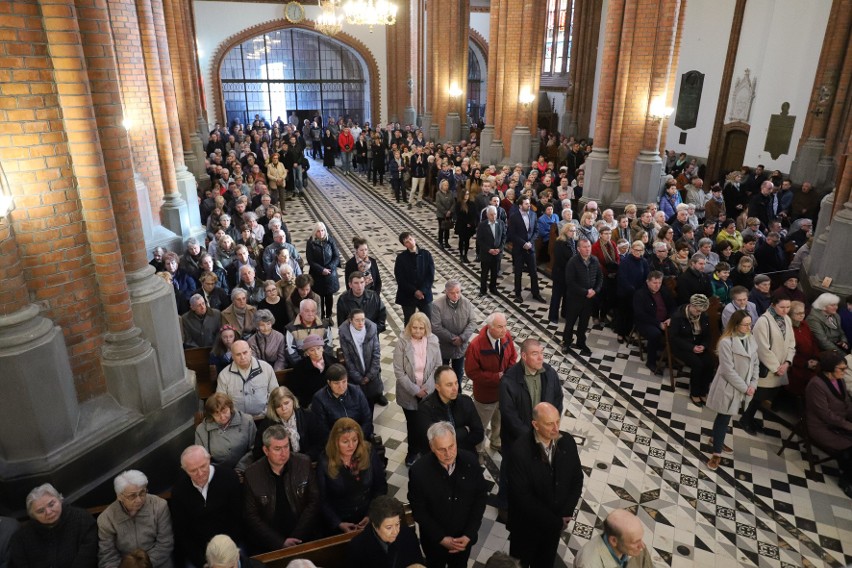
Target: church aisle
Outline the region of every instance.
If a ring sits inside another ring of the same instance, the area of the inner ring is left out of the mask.
[[[403,230],[413,231],[419,244],[433,253],[436,267],[435,292],[442,292],[445,281],[457,278],[482,317],[498,309],[505,312],[516,341],[535,336],[544,343],[546,360],[562,377],[565,399],[562,431],[572,433],[578,444],[586,481],[577,515],[560,543],[559,555],[569,567],[577,550],[599,531],[603,517],[614,508],[625,507],[636,513],[646,527],[645,542],[659,566],[842,566],[852,562],[852,507],[837,485],[830,463],[811,473],[799,452],[787,450],[781,458],[775,455],[788,430],[778,423],[766,422],[771,435],[749,436],[737,428],[731,438],[735,453],[725,457],[716,473],[705,468],[713,416],[690,404],[682,381],[674,393],[667,379],[658,379],[645,368],[635,347],[617,344],[614,334],[597,326],[589,334],[590,358],[560,354],[558,327],[547,322],[547,305],[528,300],[519,306],[513,303],[511,262],[504,260],[499,296],[478,297],[478,265],[462,265],[454,254],[439,249],[432,206],[410,209],[393,202],[389,186],[374,188],[358,175],[343,177],[326,171],[319,162],[312,161],[309,175],[313,184],[305,199],[288,202],[288,224],[296,247],[302,250],[315,220],[325,221],[339,245],[343,262],[353,254],[351,239],[355,234],[366,238],[383,274],[383,298],[388,309],[388,331],[384,334],[382,368],[386,388],[393,390],[392,351],[402,324],[402,312],[394,304],[393,262],[401,248],[396,237]],[[376,408],[376,429],[387,445],[390,493],[406,501],[408,472],[403,462],[407,449],[403,414],[389,392],[390,406]],[[495,550],[508,551],[507,531],[497,520],[493,505],[500,454],[489,451],[486,476],[491,483],[491,495],[477,546],[471,557],[479,567]],[[550,297],[550,280],[540,277],[544,297]],[[469,380],[463,390],[470,395]]]

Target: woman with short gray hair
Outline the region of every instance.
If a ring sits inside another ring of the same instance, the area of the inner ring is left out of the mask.
[[[286,343],[284,335],[272,328],[277,320],[269,309],[258,309],[254,315],[254,324],[257,331],[248,341],[254,355],[257,359],[267,361],[276,371],[286,369]],[[271,288],[275,288],[273,283]]]
[[[118,498],[100,514],[97,520],[99,544],[98,561],[99,568],[113,568],[119,565],[123,556],[139,548],[145,550],[155,568],[169,568],[173,566],[171,558],[174,543],[171,520],[167,503],[164,499],[148,493],[148,479],[142,472],[135,470],[128,470],[117,476],[114,481],[114,488]]]

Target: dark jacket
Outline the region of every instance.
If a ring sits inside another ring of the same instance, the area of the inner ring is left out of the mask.
[[[299,362],[294,365],[292,376],[294,378],[289,387],[298,400],[300,407],[307,408],[310,406],[316,392],[326,386],[325,371],[327,371],[330,365],[338,363],[337,359],[328,353],[323,352],[324,370],[322,374],[312,363],[309,357],[303,357]]]
[[[633,297],[633,319],[636,327],[640,334],[644,336],[649,335],[643,331],[652,328],[660,330],[659,323],[656,316],[656,303],[652,294],[646,285],[637,290]],[[660,293],[665,304],[667,314],[671,316],[676,306],[674,298],[672,294],[667,287],[661,285]]]
[[[316,534],[317,523],[319,519],[319,492],[309,457],[299,453],[292,453],[282,472],[285,496],[277,495],[276,484],[276,477],[265,457],[247,468],[245,472],[244,495],[244,508],[245,532],[256,552],[266,552],[281,549],[286,538],[297,538],[304,541],[313,538]],[[285,498],[297,521],[290,534],[283,534],[275,522],[277,500]]]
[[[299,452],[308,456],[312,462],[316,462],[324,447],[326,440],[323,430],[316,415],[306,408],[295,408],[296,421],[296,428],[298,432],[300,445]],[[262,449],[263,445],[262,439],[264,431],[269,427],[280,423],[271,421],[267,418],[264,418],[257,423],[257,434],[253,451],[253,459],[258,460],[264,456]]]
[[[786,257],[782,245],[771,246],[765,242],[761,242],[756,248],[755,253],[756,266],[755,271],[756,274],[763,274],[785,270],[787,266]]]
[[[677,303],[680,305],[688,303],[692,295],[697,294],[703,294],[709,299],[713,294],[708,275],[697,271],[693,268],[689,267],[678,277],[677,284]]]
[[[524,251],[523,246],[528,242],[532,243],[535,239],[537,224],[537,217],[535,212],[531,209],[527,214],[529,217],[529,230],[524,223],[523,213],[519,210],[509,216],[508,227],[508,238],[513,246],[512,253]],[[534,253],[534,247],[527,252]]]
[[[703,345],[706,352],[709,348],[710,338],[710,332],[709,319],[706,312],[701,314],[700,321],[701,332],[697,337],[693,333],[693,328],[686,315],[686,305],[682,305],[677,307],[671,317],[671,321],[668,332],[672,350],[676,353],[679,352],[692,352],[693,347],[699,345]]]
[[[494,249],[500,249],[501,253],[507,241],[507,228],[505,223],[498,218],[495,223],[496,225],[496,238],[492,231],[488,220],[481,221],[478,226],[476,232],[476,241],[481,258],[489,254],[487,250]]]
[[[532,432],[521,438],[510,450],[508,478],[509,530],[513,548],[520,552],[526,546],[535,547],[542,537],[558,535],[562,529],[563,517],[573,516],[582,492],[584,479],[576,443],[572,437],[564,434],[556,441],[551,464],[546,460],[543,449],[536,441]],[[532,557],[531,552],[523,557]]]
[[[221,313],[218,309],[209,308],[203,317],[199,317],[195,312],[189,311],[182,315],[180,319],[184,348],[212,347],[221,326]]]
[[[643,287],[650,270],[648,263],[643,257],[637,258],[631,253],[627,253],[621,260],[617,274],[617,293],[619,297],[632,296],[635,292]]]
[[[306,246],[306,259],[309,265],[309,272],[315,281],[311,289],[321,296],[336,293],[339,289],[339,278],[337,270],[340,264],[338,246],[330,234],[326,240],[309,239]],[[326,275],[322,274],[323,269],[329,269],[330,273]]]
[[[532,406],[530,395],[524,378],[525,368],[523,361],[520,361],[505,372],[500,382],[499,408],[501,415],[501,440],[503,448],[509,448],[515,440],[531,432]],[[554,405],[561,415],[563,406],[563,395],[559,377],[555,369],[545,362],[541,374],[541,402],[548,402]]]
[[[418,539],[414,529],[406,525],[402,518],[400,531],[395,541],[389,544],[382,543],[371,525],[367,527],[350,541],[346,550],[346,566],[352,568],[361,568],[367,566],[374,568],[406,568],[413,564],[422,564],[424,560],[420,548]]]
[[[326,439],[336,421],[341,418],[346,417],[353,419],[359,424],[364,434],[365,438],[369,439],[373,433],[372,413],[366,397],[360,387],[356,385],[347,385],[347,391],[340,397],[336,397],[327,385],[315,392],[311,405],[311,410],[317,417]]]
[[[64,504],[58,525],[51,528],[34,521],[25,522],[12,537],[10,543],[10,568],[38,568],[45,567],[70,568],[92,568],[98,564],[98,535],[95,521],[91,514],[83,509]]]
[[[456,431],[457,444],[459,448],[473,452],[477,451],[476,446],[484,439],[484,429],[472,399],[468,396],[460,393],[456,399],[445,404],[441,400],[437,391],[433,391],[422,400],[417,409],[417,417],[418,429],[421,439],[422,447],[428,447],[426,432],[432,424],[442,421],[451,421]]]
[[[576,254],[567,262],[565,270],[565,283],[567,295],[570,301],[580,301],[586,299],[586,294],[589,289],[595,290],[596,295],[600,293],[603,283],[603,275],[599,260],[594,255],[590,255],[587,266],[580,254]]]
[[[381,348],[375,324],[368,320],[366,324],[366,334],[363,346],[363,364],[358,354],[356,346],[351,334],[351,324],[346,322],[339,327],[339,339],[349,382],[360,386],[369,401],[381,395],[384,390],[381,378]],[[364,385],[364,378],[370,378],[369,382]]]
[[[459,449],[452,477],[431,452],[421,458],[410,468],[409,475],[408,496],[415,519],[419,525],[421,540],[425,547],[436,547],[445,536],[468,536],[471,548],[477,541],[479,531],[485,510],[487,491],[482,469],[479,465],[477,455]]]
[[[204,290],[201,288],[196,289],[192,295],[199,294],[205,297],[208,303],[208,307],[221,311],[230,306],[231,300],[227,290],[223,289],[220,282],[211,292],[209,296],[205,296]]]
[[[179,478],[172,488],[172,494],[169,504],[172,518],[175,541],[175,554],[180,566],[184,566],[186,561],[192,562],[195,566],[204,566],[206,547],[211,538],[218,534],[226,534],[236,542],[240,542],[242,519],[242,490],[240,482],[232,468],[216,467],[208,488],[206,502],[187,474],[181,473]]]
[[[430,252],[418,246],[414,253],[404,250],[397,256],[394,267],[394,273],[397,283],[397,290],[395,303],[402,306],[414,306],[422,302],[429,303],[433,301],[432,289],[435,272],[434,262]],[[419,301],[413,295],[419,289],[424,295],[424,299]]]
[[[367,257],[371,260],[370,273],[374,282],[367,286],[367,289],[373,291],[377,294],[381,293],[382,282],[377,261],[372,257]],[[353,256],[346,262],[344,272],[344,282],[348,283],[350,275],[354,272],[359,270],[357,258]]]
[[[361,309],[369,320],[375,324],[379,333],[385,332],[386,326],[386,309],[379,294],[366,289],[360,298],[354,296],[350,289],[338,297],[336,310],[338,327],[342,326],[348,318],[352,310],[357,309]]]
[[[336,479],[329,476],[328,469],[328,458],[325,453],[321,454],[317,467],[317,478],[321,503],[321,513],[328,528],[334,533],[340,532],[339,524],[343,522],[358,523],[366,516],[370,502],[376,497],[387,494],[388,486],[386,480],[384,463],[377,452],[375,446],[371,446],[369,467],[359,473],[357,478],[345,467],[340,466]]]
[[[565,282],[565,268],[572,257],[576,255],[576,250],[573,239],[565,240],[561,240],[557,239],[554,243],[553,254],[553,261],[551,271],[554,282],[564,286]]]

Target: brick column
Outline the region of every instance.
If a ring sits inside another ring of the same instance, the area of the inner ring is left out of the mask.
[[[842,132],[852,106],[849,100],[850,86],[852,79],[852,0],[833,0],[812,90],[811,98],[796,156],[791,168],[791,178],[797,183],[810,180],[817,188],[824,189],[833,183],[838,158],[844,151]]]
[[[645,203],[656,198],[662,169],[660,151],[663,129],[659,121],[650,117],[650,109],[656,97],[668,106],[671,100],[670,85],[677,60],[678,34],[682,24],[682,12],[685,8],[685,0],[656,0],[642,3],[622,0],[613,0],[608,4],[602,68],[598,92],[598,102],[593,151],[587,160],[586,175],[587,194],[582,200],[599,200],[606,204],[629,202]]]
[[[397,20],[395,25],[386,27],[387,63],[389,74],[393,76],[394,80],[388,82],[387,88],[388,96],[388,122],[398,122],[409,124],[415,122],[406,120],[406,110],[412,107],[411,97],[413,92],[414,78],[414,72],[412,68],[412,43],[418,39],[411,34],[412,14],[412,0],[398,2]],[[378,117],[374,117],[374,123],[378,124]],[[409,89],[409,81],[413,87]]]
[[[593,99],[595,70],[602,12],[603,0],[575,0],[572,33],[572,44],[569,73],[571,84],[568,89],[566,99],[565,125],[564,134],[578,138],[588,138]]]
[[[529,162],[531,131],[537,125],[537,99],[528,108],[519,102],[521,94],[528,92],[537,97],[540,83],[540,64],[530,62],[540,62],[543,50],[545,19],[540,16],[547,10],[544,0],[494,0],[490,5],[491,23],[489,41],[486,128],[483,133],[483,145],[492,139],[488,153],[488,160],[493,163],[505,161],[504,156],[508,153],[510,162]],[[488,126],[493,126],[493,133]]]
[[[461,121],[466,115],[468,54],[469,22],[470,9],[469,0],[429,0],[427,21],[428,33],[428,108],[432,115],[432,123],[439,125],[439,135],[442,140],[457,141],[461,134]],[[462,93],[454,97],[450,96],[451,87],[458,88]]]

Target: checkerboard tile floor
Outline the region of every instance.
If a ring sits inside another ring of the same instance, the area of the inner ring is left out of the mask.
[[[811,472],[799,451],[787,450],[779,458],[776,454],[787,428],[767,421],[769,435],[750,437],[737,428],[727,440],[736,453],[725,457],[716,473],[705,468],[713,413],[690,405],[682,377],[676,390],[646,369],[635,347],[618,344],[612,331],[597,325],[591,329],[588,342],[593,354],[586,358],[559,352],[560,327],[547,321],[548,306],[530,300],[514,303],[512,264],[504,259],[500,294],[478,297],[478,266],[460,264],[457,256],[438,247],[433,206],[428,204],[410,209],[394,202],[389,185],[374,187],[357,175],[344,177],[312,161],[308,196],[287,203],[286,219],[295,244],[302,251],[316,219],[324,221],[337,240],[343,260],[353,255],[351,237],[358,235],[368,239],[371,254],[377,258],[383,275],[383,298],[388,310],[388,331],[382,336],[383,376],[391,405],[376,408],[375,427],[387,444],[389,491],[401,500],[407,499],[407,482],[405,426],[401,408],[394,404],[393,348],[402,326],[402,313],[394,303],[393,263],[401,249],[396,236],[405,229],[414,232],[419,244],[432,252],[436,263],[436,292],[451,278],[458,279],[482,318],[496,310],[506,312],[514,338],[537,337],[545,346],[546,359],[561,374],[565,398],[562,429],[576,438],[586,478],[578,513],[560,542],[559,555],[565,566],[572,565],[575,552],[600,530],[603,518],[614,508],[625,507],[636,513],[646,528],[645,542],[658,566],[697,567],[759,566],[763,567],[842,566],[852,563],[852,505],[838,488],[832,463]],[[508,534],[493,505],[501,454],[489,450],[485,474],[491,485],[491,496],[470,566],[481,566],[495,550],[508,551]],[[551,280],[539,274],[543,296],[550,298]],[[464,381],[463,390],[470,395],[470,384]]]

